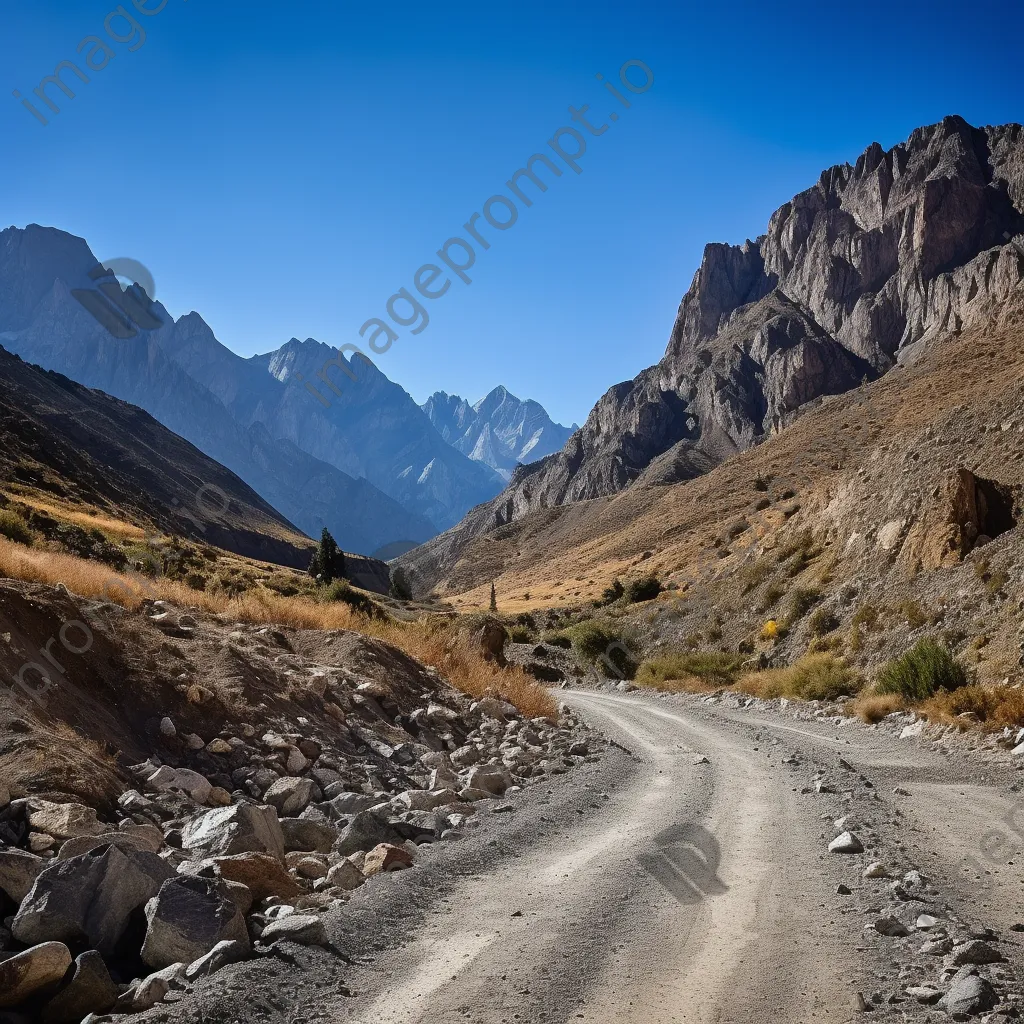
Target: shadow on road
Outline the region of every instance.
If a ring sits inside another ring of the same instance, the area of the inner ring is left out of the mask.
[[[640,856],[636,860],[644,870],[663,886],[680,904],[695,904],[705,899],[728,892],[728,887],[719,879],[717,873],[720,860],[720,847],[714,836],[700,825],[688,823],[669,827],[654,837],[654,851]]]

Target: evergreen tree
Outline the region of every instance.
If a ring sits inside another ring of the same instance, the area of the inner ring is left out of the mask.
[[[493,614],[497,612],[497,606],[495,586],[492,580],[490,596],[490,610]]]
[[[324,528],[322,532],[321,539],[313,555],[308,571],[310,575],[325,585],[329,584],[336,579],[346,579],[346,562],[344,554],[328,530]]]

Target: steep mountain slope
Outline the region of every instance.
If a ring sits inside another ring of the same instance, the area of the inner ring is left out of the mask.
[[[312,542],[236,476],[134,406],[27,363],[0,348],[0,480],[10,493],[43,492],[59,501],[76,503],[153,533],[183,536],[247,556],[304,569],[309,563]]]
[[[435,575],[444,577],[439,590],[459,607],[486,607],[493,579],[501,611],[512,613],[540,605],[571,605],[594,599],[617,576],[624,580],[654,572],[669,590],[656,605],[639,605],[634,628],[665,643],[731,649],[760,644],[761,627],[771,618],[788,627],[768,649],[771,656],[791,661],[817,640],[866,665],[903,653],[923,633],[938,634],[987,679],[1017,678],[1024,651],[1021,617],[1024,596],[1024,287],[1018,287],[997,316],[923,352],[917,360],[845,395],[822,398],[795,423],[696,479],[664,485],[657,462],[623,493],[534,512],[483,536],[472,537],[468,518],[458,561],[442,566],[433,543],[404,558],[416,585]]]
[[[648,471],[665,484],[695,477],[791,423],[808,403],[824,395],[841,393],[918,356],[928,345],[984,320],[1024,277],[1024,183],[1024,131],[1019,124],[977,129],[951,116],[888,151],[873,143],[855,163],[829,168],[816,185],[780,208],[771,218],[766,235],[740,246],[709,244],[688,293],[683,297],[662,362],[608,391],[560,453],[516,471],[508,488],[486,508],[415,556],[425,586],[437,581],[457,562],[462,544],[537,510],[617,493]]]
[[[488,465],[508,481],[517,465],[531,463],[560,450],[578,425],[568,428],[553,422],[540,404],[532,400],[522,401],[500,385],[473,406],[461,397],[443,392],[435,392],[421,408],[444,439],[475,461]]]
[[[207,326],[196,313],[174,322],[160,305],[155,306],[166,326],[127,340],[112,337],[71,295],[73,288],[94,288],[86,273],[96,263],[85,242],[63,232],[32,225],[23,231],[12,228],[0,233],[0,343],[24,358],[145,409],[170,429],[243,478],[257,492],[304,531],[315,536],[326,525],[347,550],[368,553],[397,540],[426,540],[437,531],[430,521],[362,479],[355,479],[332,463],[310,455],[308,448],[277,433],[271,416],[267,424],[253,411],[270,406],[285,388],[257,366],[234,355],[218,343]],[[211,357],[191,374],[170,356],[198,342]],[[227,408],[220,394],[248,414],[236,417]],[[488,496],[486,490],[468,501],[466,507]],[[478,468],[463,459],[473,474]],[[424,418],[424,432],[433,434]]]

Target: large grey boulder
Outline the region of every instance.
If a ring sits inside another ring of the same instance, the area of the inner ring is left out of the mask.
[[[28,999],[58,985],[72,964],[71,954],[67,946],[59,942],[43,942],[0,963],[0,1008],[16,1006]]]
[[[179,962],[190,963],[209,953],[219,942],[230,941],[248,943],[248,935],[244,919],[233,899],[226,893],[218,880],[194,876],[180,876],[164,882],[159,891],[146,905],[147,930],[141,953],[143,961],[151,967],[161,969]]]
[[[27,851],[15,848],[0,849],[0,887],[11,899],[20,904],[31,888],[39,874],[51,862]]]
[[[75,962],[75,969],[71,981],[48,1002],[42,1012],[43,1024],[77,1024],[90,1013],[102,1014],[112,1008],[118,996],[118,988],[112,979],[100,954],[93,949],[80,955]]]
[[[500,797],[512,784],[513,780],[508,770],[501,766],[495,765],[481,765],[470,770],[467,777],[467,789],[480,790]]]
[[[293,914],[273,920],[263,931],[260,938],[263,943],[268,944],[281,940],[289,941],[303,945],[326,945],[328,940],[324,924],[320,918],[312,915]]]
[[[315,788],[315,783],[310,779],[298,777],[284,777],[276,780],[266,791],[264,795],[265,802],[275,807],[281,817],[293,817],[298,815],[310,804]]]
[[[285,845],[276,809],[272,807],[247,804],[237,804],[208,811],[191,820],[184,829],[182,835],[182,848],[206,856],[228,856],[241,853],[254,852],[268,853],[280,859],[284,859]]]
[[[400,845],[403,841],[401,835],[384,820],[371,812],[365,811],[356,814],[342,831],[335,845],[335,851],[343,856],[362,851],[369,851],[382,842]]]
[[[12,933],[19,942],[30,944],[58,941],[79,945],[84,944],[105,954],[113,952],[127,925],[131,914],[155,895],[164,881],[175,875],[173,868],[158,856],[145,851],[125,852],[113,845],[65,861],[55,862],[42,871],[22,903],[13,923]]]
[[[357,814],[370,808],[381,801],[378,797],[367,794],[351,792],[344,792],[335,796],[329,801],[332,809],[341,817]]]
[[[109,831],[110,827],[99,822],[95,809],[76,803],[57,803],[33,797],[28,803],[28,823],[32,831],[50,835],[59,842],[83,836],[94,836]]]
[[[188,966],[185,972],[186,979],[191,980],[213,974],[226,966],[246,960],[251,954],[251,946],[247,936],[246,941],[221,941],[210,951]]]

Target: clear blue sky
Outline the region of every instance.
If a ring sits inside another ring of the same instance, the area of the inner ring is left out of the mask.
[[[86,237],[99,257],[132,256],[152,269],[159,297],[176,316],[197,309],[225,344],[247,356],[308,335],[328,343],[357,342],[360,323],[383,314],[385,303],[475,211],[570,118],[566,108],[587,103],[608,132],[589,138],[580,176],[567,172],[478,258],[470,287],[458,281],[429,307],[431,324],[415,337],[405,331],[378,365],[421,401],[438,388],[476,400],[497,383],[542,402],[558,420],[581,421],[602,392],[661,357],[677,306],[709,240],[738,242],[761,233],[771,212],[831,164],[854,159],[874,139],[890,147],[917,126],[957,112],[976,124],[1023,120],[1020,52],[1024,17],[1013,3],[780,4],[571,3],[358,4],[327,0],[171,0],[152,18],[134,12],[148,36],[140,48],[108,41],[117,55],[43,128],[9,92],[30,93],[89,34],[101,35],[112,0],[6,0],[0,9],[6,97],[0,108],[5,146],[0,168],[3,225],[50,224]],[[624,111],[593,76],[616,81],[619,67],[632,58],[648,63],[656,81]],[[122,18],[113,31],[129,36]]]

